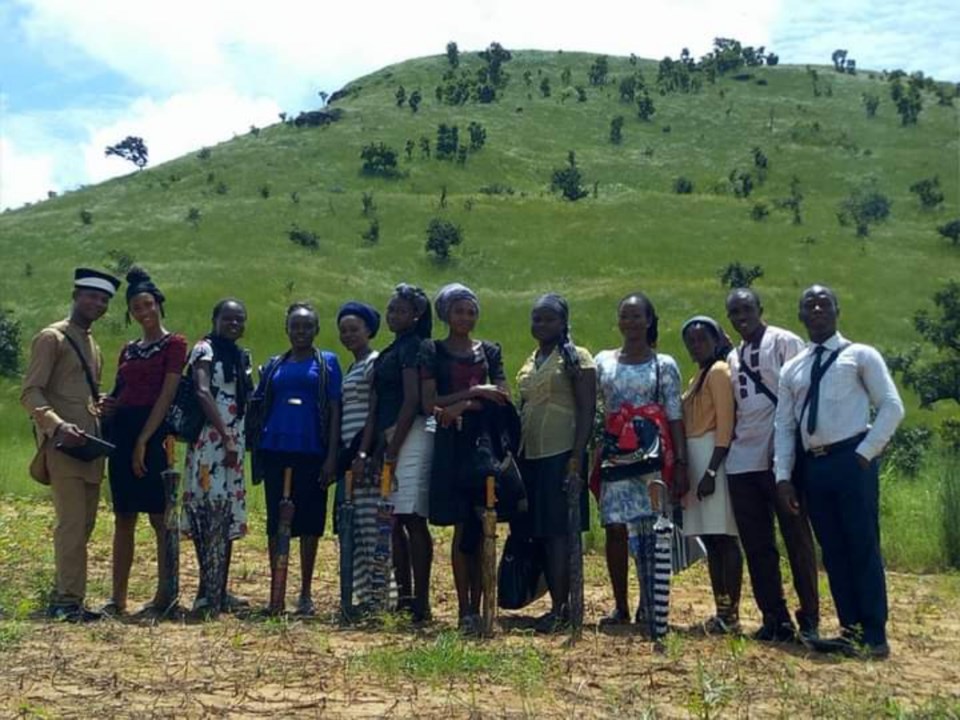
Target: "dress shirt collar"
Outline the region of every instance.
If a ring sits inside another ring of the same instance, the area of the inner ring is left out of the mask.
[[[844,337],[838,331],[824,342],[818,344],[828,349],[826,350],[833,351],[839,349],[846,341]],[[816,347],[818,343],[811,342],[811,350]]]

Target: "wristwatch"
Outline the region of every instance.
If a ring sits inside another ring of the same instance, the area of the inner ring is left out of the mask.
[[[705,474],[710,477],[710,478],[715,479],[717,475],[717,471],[713,469],[709,468],[705,469]]]

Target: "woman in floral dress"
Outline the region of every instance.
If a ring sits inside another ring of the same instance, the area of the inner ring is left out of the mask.
[[[201,580],[193,610],[213,612],[234,610],[248,603],[227,593],[227,582],[233,541],[247,533],[246,492],[244,480],[244,417],[247,399],[252,391],[249,354],[235,343],[243,334],[247,311],[241,301],[226,299],[217,303],[213,311],[213,331],[195,345],[188,360],[199,402],[207,420],[198,438],[187,451],[183,498],[185,530],[194,540],[201,569]],[[204,581],[216,577],[216,586],[212,588]],[[201,541],[202,534],[208,542]],[[214,552],[211,560],[211,544]]]

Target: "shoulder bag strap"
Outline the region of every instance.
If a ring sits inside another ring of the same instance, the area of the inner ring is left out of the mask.
[[[763,381],[759,373],[755,371],[746,364],[745,359],[742,346],[738,351],[739,369],[742,372],[754,383],[756,390],[764,395],[776,406],[778,403],[778,398]]]
[[[76,354],[81,364],[93,401],[96,403],[100,395],[98,386],[93,377],[92,372],[84,355],[76,341],[65,332],[61,333],[69,343]]]

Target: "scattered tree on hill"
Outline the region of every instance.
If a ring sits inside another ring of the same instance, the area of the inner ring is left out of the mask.
[[[136,261],[133,255],[127,251],[122,249],[112,248],[107,253],[108,261],[104,264],[108,271],[117,276],[125,276],[130,269],[135,265]]]
[[[752,46],[746,46],[742,48],[741,55],[746,65],[752,67],[761,66],[764,64],[765,54],[765,46],[760,46],[756,48]]]
[[[939,106],[948,107],[953,107],[954,103],[954,99],[956,96],[957,90],[950,91],[949,88],[946,84],[941,83],[936,85],[934,92],[937,96]]]
[[[586,91],[584,87],[578,85],[574,88],[577,95],[577,101],[582,103],[587,101],[587,96]]]
[[[451,41],[446,44],[446,57],[451,68],[456,69],[459,65],[459,50],[456,42]]]
[[[939,234],[947,239],[951,240],[954,245],[960,244],[960,219],[955,219],[937,228]]]
[[[412,139],[407,139],[405,143],[404,150],[407,160],[411,162],[413,152],[416,146]]]
[[[366,145],[362,150],[360,156],[363,161],[362,170],[363,174],[387,177],[391,177],[397,175],[397,152],[381,142]]]
[[[264,184],[260,186],[259,191],[260,194],[263,199],[267,199],[270,197],[271,191],[269,184]]]
[[[837,49],[832,53],[831,58],[834,68],[838,72],[845,72],[846,62],[848,51],[844,49]]]
[[[687,53],[686,55],[681,54],[681,59],[676,61],[667,55],[659,63],[656,82],[661,94],[676,92],[686,93],[699,92],[702,85],[702,81],[699,75],[699,69],[689,56],[689,52],[684,49]]]
[[[419,139],[419,147],[422,158],[429,159],[431,155],[431,147],[429,138],[425,136],[421,136]]]
[[[740,69],[745,64],[742,52],[742,44],[733,38],[714,38],[713,50],[702,58],[700,64],[711,82],[715,82],[717,77]]]
[[[412,112],[416,113],[422,100],[422,95],[420,90],[414,90],[410,95],[407,102]]]
[[[901,119],[902,126],[916,124],[922,108],[922,99],[919,88],[915,83],[911,83],[906,86],[898,79],[891,86],[891,97]]]
[[[12,378],[19,376],[22,345],[22,330],[21,325],[10,310],[0,308],[0,375]]]
[[[732,289],[737,288],[746,288],[751,286],[753,282],[764,275],[764,271],[761,265],[755,265],[751,268],[744,265],[739,261],[735,261],[720,269],[717,274],[720,280],[721,285]]]
[[[588,79],[591,86],[601,86],[605,84],[609,70],[609,63],[606,56],[598,56],[591,65],[588,72]]]
[[[329,98],[329,94],[325,91],[322,90],[318,92],[318,96],[320,97],[321,103],[323,107],[326,107]]]
[[[792,214],[792,221],[794,225],[802,225],[801,204],[803,199],[803,195],[800,189],[800,181],[798,177],[794,176],[791,180],[790,187],[790,195],[785,198],[778,199],[774,201],[775,207],[779,209],[789,210]]]
[[[457,149],[456,158],[457,164],[462,166],[466,164],[468,153],[468,149],[466,145],[460,145]]]
[[[148,149],[142,138],[134,136],[129,136],[115,145],[107,146],[105,153],[107,157],[114,155],[131,162],[141,171],[148,163]]]
[[[375,215],[376,209],[373,192],[368,192],[364,191],[361,196],[362,208],[362,215],[365,217],[370,217]]]
[[[315,232],[299,228],[296,224],[293,224],[287,234],[290,241],[296,244],[309,249],[316,249],[319,245],[319,239]]]
[[[370,244],[374,244],[379,241],[380,233],[380,227],[379,220],[375,218],[371,220],[368,229],[361,234],[362,239]]]
[[[880,98],[876,94],[868,93],[863,93],[861,98],[866,114],[866,118],[872,118],[876,116],[876,113],[880,103]]]
[[[566,167],[558,168],[553,171],[550,189],[554,192],[559,191],[564,199],[571,201],[576,201],[588,195],[588,191],[582,186],[582,175],[576,163],[575,152],[571,150],[568,154]]]
[[[940,185],[938,175],[931,178],[926,178],[916,182],[909,187],[910,192],[914,193],[920,201],[921,205],[924,209],[932,209],[944,201],[944,194],[940,189]]]
[[[93,222],[93,213],[86,209],[81,209],[79,215],[80,218],[83,225],[91,225]]]
[[[471,152],[479,151],[485,144],[487,134],[484,128],[481,124],[472,121],[468,126],[468,130],[470,138],[470,143],[469,148]]]
[[[403,85],[401,85],[396,89],[395,95],[396,103],[397,107],[401,107],[405,104],[406,100],[406,91]]]
[[[503,64],[511,60],[512,56],[510,52],[502,47],[499,43],[493,41],[487,49],[479,53],[480,58],[484,60],[487,64],[486,69],[489,80],[495,88],[499,89],[505,87],[508,77],[503,68]]]
[[[202,214],[199,208],[194,207],[190,207],[187,214],[185,220],[193,226],[196,231],[202,218]]]
[[[673,185],[673,191],[677,194],[691,194],[694,189],[693,182],[686,177],[680,176],[675,179]]]
[[[637,100],[637,110],[639,119],[645,122],[649,122],[656,111],[653,101],[645,89],[643,93]]]
[[[736,198],[745,198],[749,197],[754,187],[754,182],[750,173],[735,169],[730,172],[728,178],[731,189]]]
[[[541,94],[544,98],[550,97],[551,93],[551,88],[549,78],[543,77],[539,85],[539,89]]]
[[[752,151],[754,166],[756,168],[758,179],[758,184],[762,185],[765,181],[769,165],[769,160],[760,147],[754,147]]]
[[[847,198],[840,203],[837,214],[838,220],[842,226],[855,225],[857,237],[865,238],[869,235],[870,225],[883,222],[889,217],[892,201],[887,197],[878,191],[873,183],[869,182],[862,186],[855,188]]]
[[[951,400],[960,405],[960,282],[953,280],[933,295],[935,311],[921,310],[914,315],[914,326],[919,335],[932,347],[923,347],[916,343],[905,352],[887,359],[892,372],[900,374],[904,385],[915,391],[919,397],[922,407],[926,408],[941,400]]]
[[[619,85],[619,96],[620,102],[630,103],[632,104],[635,100],[635,96],[637,88],[637,79],[636,75],[628,75],[620,80]]]
[[[572,73],[569,67],[565,67],[561,73],[561,84],[565,87],[570,85],[572,81]]]
[[[453,247],[461,244],[463,240],[462,230],[452,222],[439,218],[432,218],[427,227],[425,249],[428,254],[432,254],[435,260],[439,262],[444,262],[448,260]]]
[[[779,64],[779,56],[775,53],[771,52],[766,55],[766,64],[769,66],[775,66]]]
[[[758,222],[765,220],[769,216],[770,212],[766,205],[763,202],[754,204],[751,210],[751,219]]]
[[[610,125],[609,139],[612,144],[618,145],[622,143],[622,131],[625,120],[623,116],[616,116],[611,120]]]
[[[435,148],[435,158],[443,160],[449,160],[455,158],[459,144],[458,129],[457,125],[449,126],[445,124],[439,124],[437,131],[437,136]]]

